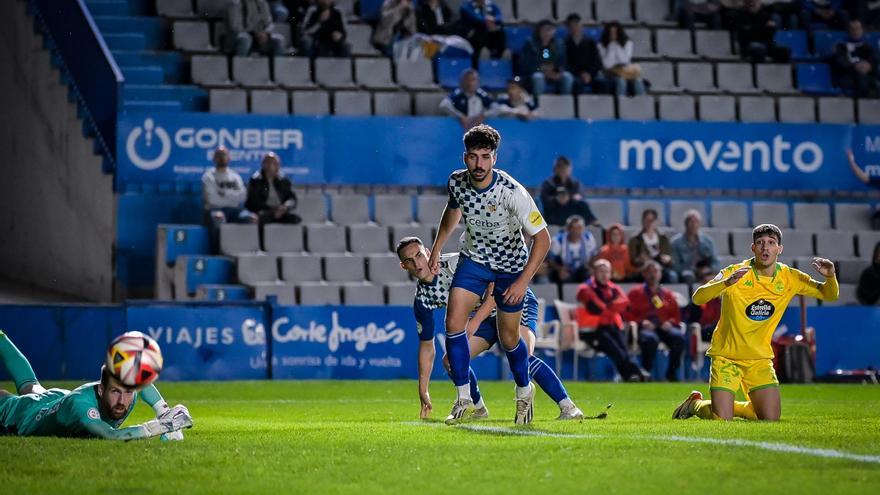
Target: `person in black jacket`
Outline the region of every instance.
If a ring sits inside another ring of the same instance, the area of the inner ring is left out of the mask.
[[[860,21],[856,19],[849,22],[847,37],[841,42],[836,45],[834,54],[831,58],[831,69],[834,76],[836,85],[843,89],[849,94],[861,98],[868,98],[877,97],[880,92],[880,55],[877,51],[865,37],[863,27]]]
[[[774,35],[778,27],[776,18],[769,8],[761,4],[761,0],[745,0],[744,7],[731,13],[730,22],[735,34],[741,55],[755,63],[763,63],[768,56],[774,63],[788,63],[791,56],[790,50],[786,47],[778,45],[774,42]]]
[[[580,15],[573,13],[566,18],[565,23],[568,33],[565,39],[566,66],[568,70],[574,77],[574,93],[577,94],[590,92],[595,93],[610,93],[610,82],[604,77],[602,61],[596,42],[584,35]]]
[[[261,170],[253,175],[248,184],[245,208],[257,217],[261,227],[267,223],[282,223],[295,224],[300,223],[301,219],[294,211],[297,205],[297,198],[292,189],[292,184],[290,180],[281,174],[279,157],[274,153],[270,152],[265,155],[261,164]]]
[[[859,278],[856,295],[859,302],[863,305],[874,305],[880,303],[880,242],[878,242],[874,248],[871,266],[864,269]]]
[[[448,35],[457,34],[459,29],[457,24],[453,18],[453,12],[447,4],[445,0],[423,0],[418,3],[416,14],[418,32],[430,35]]]
[[[318,0],[317,4],[309,8],[305,15],[305,20],[303,26],[304,33],[312,37],[312,57],[348,57],[350,53],[350,48],[346,42],[346,29],[344,17],[340,9],[334,5],[333,0]]]

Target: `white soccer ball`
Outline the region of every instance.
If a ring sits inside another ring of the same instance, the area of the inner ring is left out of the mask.
[[[158,343],[150,337],[138,331],[131,331],[123,334],[113,340],[108,348],[106,356],[106,365],[111,374],[124,385],[139,389],[148,385],[156,379],[161,371],[163,364],[163,358]]]

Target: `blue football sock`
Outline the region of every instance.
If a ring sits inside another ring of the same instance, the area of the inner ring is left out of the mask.
[[[450,369],[450,373],[453,383],[457,386],[463,386],[468,384],[469,380],[469,367],[470,355],[467,332],[463,331],[455,334],[447,334],[446,339],[446,348]]]
[[[481,400],[481,395],[478,384],[477,379],[473,370],[470,366],[468,369],[469,373],[470,387],[470,393],[474,404],[479,404]]]
[[[541,389],[557,404],[568,397],[567,391],[554,370],[538,357],[529,356],[529,374]]]
[[[505,350],[508,360],[510,369],[513,375],[515,383],[519,387],[526,387],[530,384],[529,371],[529,357],[525,342],[520,338],[517,346],[510,350]]]

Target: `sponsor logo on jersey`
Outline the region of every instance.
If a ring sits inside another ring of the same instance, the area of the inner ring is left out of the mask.
[[[96,420],[100,418],[100,416],[99,411],[95,408],[90,408],[87,412],[88,417],[94,420]]]
[[[751,280],[747,280],[744,282],[744,286],[747,287],[753,287],[754,285],[752,281]]]
[[[533,226],[538,227],[543,221],[543,219],[541,215],[538,211],[533,211],[529,214],[528,219],[529,221]]]
[[[468,224],[475,227],[488,228],[497,228],[501,226],[501,222],[493,222],[485,220],[472,218],[468,218],[467,221]]]
[[[764,321],[772,317],[775,311],[773,304],[763,299],[761,299],[747,306],[745,309],[745,315],[750,319],[754,321]]]
[[[490,213],[494,213],[497,209],[497,203],[494,198],[489,198],[489,199],[487,203],[487,209]]]

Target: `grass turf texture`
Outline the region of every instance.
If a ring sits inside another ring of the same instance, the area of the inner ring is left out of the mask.
[[[486,381],[480,385],[491,414],[490,420],[468,423],[493,430],[480,432],[441,424],[453,400],[452,386],[443,382],[433,384],[434,422],[419,422],[415,382],[279,382],[157,383],[169,403],[185,403],[197,422],[182,442],[139,441],[126,443],[76,439],[0,437],[0,493],[276,493],[571,493],[787,493],[880,493],[880,464],[768,450],[750,446],[672,441],[669,437],[739,439],[880,456],[880,386],[783,386],[783,420],[777,424],[739,421],[669,420],[673,409],[691,391],[691,384],[567,384],[571,396],[588,415],[598,414],[609,401],[615,403],[607,419],[578,422],[556,422],[557,406],[539,392],[533,426],[516,428],[512,422],[514,408],[512,384]],[[141,403],[129,419],[127,425],[152,418],[152,410]],[[553,433],[559,436],[523,436],[524,431]]]

